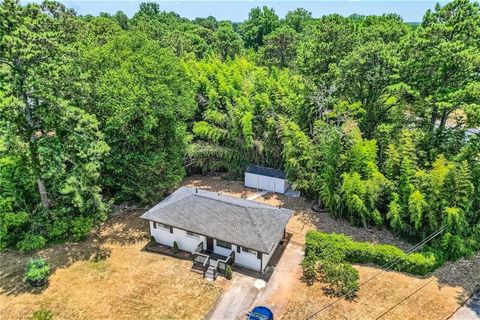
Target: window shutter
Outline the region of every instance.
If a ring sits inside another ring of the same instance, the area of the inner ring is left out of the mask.
[[[262,252],[259,252],[258,250],[257,254],[257,258],[261,260],[262,258]]]

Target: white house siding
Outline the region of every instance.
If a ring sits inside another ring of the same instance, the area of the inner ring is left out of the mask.
[[[267,265],[270,259],[273,254],[273,251],[274,253],[276,246],[268,255],[266,254],[262,254],[262,266],[264,269]]]
[[[217,245],[217,241],[215,238],[214,243],[214,252],[221,255],[228,256],[233,251],[235,251],[235,264],[252,270],[261,271],[260,259],[258,259],[256,254],[252,254],[247,252],[243,252],[243,249],[239,254],[237,250],[237,245],[232,244],[232,250],[218,246]]]
[[[174,241],[176,241],[179,249],[191,252],[195,250],[200,242],[203,242],[203,248],[207,249],[206,237],[201,235],[197,239],[186,234],[186,231],[173,227],[173,233],[170,233],[170,230],[162,227],[158,225],[157,228],[153,228],[153,223],[151,220],[149,223],[151,235],[154,237],[157,242],[168,246],[172,246]],[[214,239],[214,244],[213,251],[218,254],[229,256],[232,251],[235,251],[235,264],[250,269],[258,271],[263,271],[261,268],[265,269],[270,259],[278,244],[275,246],[269,254],[262,253],[262,260],[258,259],[256,254],[242,251],[238,253],[236,244],[232,244],[232,248],[231,250],[216,245],[218,240]],[[280,236],[278,241],[280,241],[283,235],[283,232]]]
[[[283,194],[288,188],[288,182],[284,179],[254,174],[246,172],[245,175],[245,187],[255,188],[263,190],[273,191],[274,192]]]
[[[242,249],[241,253],[236,252],[235,255],[235,264],[251,269],[258,271],[262,271],[261,268],[261,260],[257,258],[257,254],[251,254],[253,253],[244,252]]]
[[[149,221],[151,234],[157,242],[168,246],[172,246],[174,241],[176,241],[179,249],[191,252],[195,250],[200,242],[204,242],[204,248],[206,248],[206,238],[200,235],[198,239],[187,235],[185,231],[177,228],[173,228],[173,233],[170,233],[170,230],[159,226],[155,229],[152,221]]]

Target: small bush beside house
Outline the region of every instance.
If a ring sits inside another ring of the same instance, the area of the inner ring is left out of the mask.
[[[50,273],[50,268],[48,264],[45,259],[40,258],[36,259],[32,259],[27,263],[25,275],[27,282],[31,285],[35,287],[40,287],[46,284],[48,280]]]
[[[225,269],[225,276],[228,280],[232,279],[232,269],[230,265],[227,265]]]
[[[149,246],[155,246],[157,243],[156,239],[154,238],[156,237],[150,236]]]
[[[174,241],[173,244],[172,248],[172,252],[175,254],[178,254],[179,253],[179,249],[178,245],[176,241]]]

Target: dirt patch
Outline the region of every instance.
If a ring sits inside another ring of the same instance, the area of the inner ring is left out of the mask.
[[[146,223],[137,217],[140,212],[131,212],[114,217],[99,228],[92,237],[83,242],[52,246],[35,254],[47,259],[52,266],[52,274],[48,286],[42,289],[32,289],[23,280],[23,272],[25,263],[31,255],[25,255],[9,252],[1,253],[0,306],[0,313],[4,319],[26,319],[34,310],[44,309],[51,310],[57,319],[202,319],[220,294],[221,288],[214,283],[207,282],[199,275],[190,271],[191,262],[144,251],[148,236]]]

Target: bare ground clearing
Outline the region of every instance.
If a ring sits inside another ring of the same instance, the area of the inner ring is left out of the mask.
[[[404,320],[411,319],[438,320],[447,318],[459,305],[458,297],[464,294],[464,288],[444,285],[439,283],[438,279],[424,278],[417,278],[397,272],[386,272],[360,288],[357,298],[353,301],[340,300],[332,306],[315,315],[312,319],[376,319],[385,313],[381,319],[400,319]],[[313,314],[336,299],[324,294],[322,283],[316,283],[312,286],[301,285],[292,297],[291,302],[284,319],[304,319]],[[380,272],[378,268],[363,266],[354,266],[360,271],[360,283]],[[414,295],[408,296],[424,285],[426,285]]]
[[[374,319],[402,300],[423,285],[428,284],[416,294],[403,302],[385,315],[384,319],[443,319],[454,311],[474,289],[480,282],[480,253],[475,257],[447,263],[427,278],[421,278],[397,272],[386,272],[361,288],[357,299],[351,302],[347,301],[342,301],[336,304],[327,312],[319,314],[318,319]],[[329,232],[343,233],[358,241],[368,241],[374,243],[392,244],[405,249],[410,248],[411,244],[406,243],[385,229],[379,228],[364,229],[351,226],[346,220],[334,219],[326,213],[318,213],[311,210],[311,203],[303,198],[291,198],[276,194],[269,194],[256,200],[274,205],[294,209],[296,213],[287,226],[289,232],[293,233],[292,241],[303,244],[306,231],[313,229]],[[310,287],[298,281],[297,290],[291,293],[288,310],[283,318],[288,319],[302,319],[335,299],[324,294],[324,285],[317,283]],[[244,188],[243,181],[226,180],[219,176],[193,176],[185,179],[184,184],[209,190],[246,198],[255,194],[255,190]],[[381,270],[373,266],[360,265],[355,266],[360,272],[361,282],[377,273]]]
[[[23,282],[23,272],[25,263],[31,255],[26,255],[10,252],[0,253],[1,266],[0,273],[0,314],[2,319],[26,319],[33,311],[41,309],[52,310],[55,319],[202,319],[220,294],[221,289],[218,285],[205,281],[200,275],[190,272],[191,262],[142,251],[147,241],[147,225],[133,213],[126,213],[114,217],[101,226],[95,234],[85,241],[73,244],[56,245],[40,251],[36,255],[46,258],[52,266],[53,272],[47,288],[41,289],[33,289]]]

